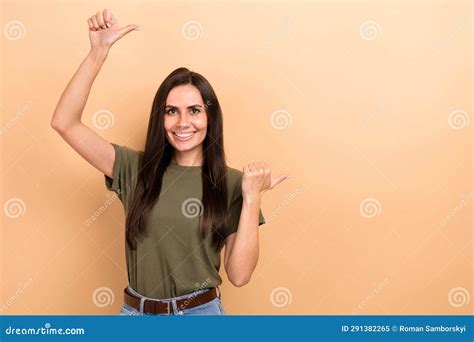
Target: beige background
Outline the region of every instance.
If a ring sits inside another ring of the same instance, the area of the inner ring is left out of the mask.
[[[131,33],[114,46],[94,85],[82,120],[109,141],[142,150],[153,96],[166,75],[181,65],[202,73],[214,86],[224,111],[225,143],[229,166],[240,168],[253,161],[266,160],[275,175],[287,172],[292,177],[264,196],[262,210],[268,222],[261,230],[261,252],[258,266],[249,285],[237,289],[227,281],[223,268],[223,303],[228,314],[472,314],[472,221],[473,195],[471,172],[472,150],[472,5],[469,1],[369,2],[348,1],[262,2],[157,2],[2,1],[2,71],[2,231],[1,314],[118,314],[127,281],[124,252],[124,215],[122,203],[105,190],[104,176],[77,155],[50,126],[50,120],[59,96],[89,50],[86,19],[100,9],[111,8],[121,25],[140,24],[141,31]]]

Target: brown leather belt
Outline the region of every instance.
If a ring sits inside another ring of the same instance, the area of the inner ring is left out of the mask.
[[[182,310],[192,308],[206,303],[216,298],[217,294],[216,288],[211,288],[210,290],[195,296],[191,296],[186,298],[176,300],[177,309]],[[172,314],[173,310],[171,300],[169,302],[158,300],[152,300],[146,299],[144,302],[143,311],[144,313],[153,314]],[[141,298],[136,296],[128,291],[128,288],[124,288],[124,303],[140,311],[140,304]]]

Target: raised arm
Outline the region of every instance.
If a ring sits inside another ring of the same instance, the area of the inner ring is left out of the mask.
[[[131,25],[121,28],[110,10],[106,9],[102,12],[98,12],[87,20],[89,27],[89,36],[92,48],[66,87],[56,107],[51,121],[51,125],[71,147],[93,166],[103,173],[111,178],[115,157],[115,152],[111,144],[88,127],[82,123],[81,118],[93,83],[107,57],[110,47],[118,40],[133,30],[138,29],[138,25]]]

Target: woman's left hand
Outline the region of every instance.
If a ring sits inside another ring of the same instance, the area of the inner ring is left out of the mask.
[[[242,195],[244,199],[252,200],[256,198],[261,197],[266,190],[272,189],[278,184],[290,177],[287,175],[282,175],[278,177],[274,178],[271,177],[271,172],[268,166],[264,161],[249,164],[243,168],[242,183]]]

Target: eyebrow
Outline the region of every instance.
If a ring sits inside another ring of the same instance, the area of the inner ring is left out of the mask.
[[[198,104],[195,104],[187,107],[188,109],[196,107],[199,107],[204,108],[203,106]],[[172,105],[166,105],[165,108],[170,108],[179,109],[179,107]]]

